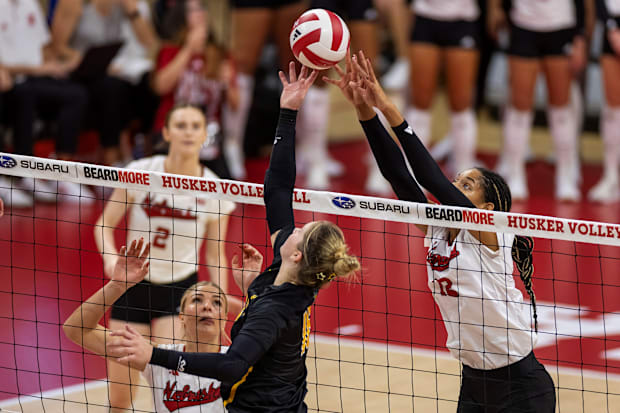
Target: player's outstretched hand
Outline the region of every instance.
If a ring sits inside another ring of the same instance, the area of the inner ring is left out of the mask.
[[[119,256],[116,262],[111,278],[114,281],[130,283],[129,287],[143,280],[148,271],[149,265],[147,259],[150,249],[150,243],[147,243],[144,247],[144,239],[140,237],[139,241],[133,240],[128,250],[124,245],[120,250]]]
[[[139,332],[129,325],[125,325],[125,329],[115,330],[110,333],[110,338],[106,344],[106,354],[110,357],[115,357],[117,362],[127,365],[140,371],[144,371],[151,359],[153,347]]]
[[[339,88],[347,100],[357,107],[365,104],[365,103],[358,94],[354,94],[351,86],[351,82],[355,82],[359,80],[355,71],[354,73],[351,55],[347,52],[345,63],[345,68],[344,72],[337,64],[333,67],[339,76],[339,79],[333,79],[326,76],[322,78],[325,82],[329,83]]]
[[[4,200],[0,199],[0,217],[3,216],[4,212],[4,206],[3,201]]]
[[[240,265],[238,256],[234,255],[232,259],[232,270],[234,279],[236,283],[242,291],[244,296],[247,295],[247,289],[252,282],[260,273],[263,261],[263,256],[256,248],[249,244],[246,243],[238,246],[242,249],[242,264]]]
[[[353,70],[357,80],[350,82],[351,87],[356,99],[362,99],[369,107],[376,107],[383,112],[391,103],[390,99],[387,97],[375,75],[370,59],[366,58],[362,50],[358,54],[353,56],[352,60]]]
[[[299,109],[309,88],[314,82],[318,75],[318,71],[312,70],[308,75],[309,69],[303,65],[298,77],[296,72],[295,63],[291,61],[289,64],[289,74],[288,81],[283,71],[279,71],[279,76],[283,86],[283,88],[280,100],[280,107],[288,109],[297,110]]]

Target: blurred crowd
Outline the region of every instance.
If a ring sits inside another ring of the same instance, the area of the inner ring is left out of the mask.
[[[602,27],[603,49],[600,59],[606,102],[600,115],[601,133],[605,149],[602,180],[587,194],[592,201],[613,202],[620,199],[618,172],[620,151],[620,0],[245,0],[0,0],[0,151],[32,156],[35,141],[42,136],[55,138],[54,158],[68,160],[84,159],[77,147],[85,131],[97,132],[99,148],[88,160],[118,167],[135,158],[168,151],[160,133],[170,109],[181,102],[201,106],[206,114],[208,138],[201,151],[200,160],[222,178],[245,179],[245,154],[273,129],[265,113],[277,113],[277,102],[261,85],[261,64],[274,73],[293,59],[288,34],[295,19],[308,8],[325,8],[337,12],[349,23],[353,50],[363,49],[382,74],[382,86],[399,98],[408,122],[427,145],[431,135],[431,108],[439,83],[446,89],[451,129],[433,155],[446,156],[448,171],[459,171],[476,164],[477,110],[483,103],[488,65],[494,52],[507,53],[506,77],[507,99],[502,103],[503,149],[497,168],[507,179],[515,199],[527,199],[528,187],[525,165],[532,122],[535,85],[540,74],[544,75],[547,92],[547,121],[554,144],[556,168],[555,197],[566,202],[581,199],[579,138],[583,120],[583,75],[597,15]],[[345,166],[330,157],[326,147],[331,95],[320,80],[309,91],[298,121],[298,171],[306,177],[306,187],[328,190],[331,177],[343,174]],[[366,189],[369,194],[389,195],[390,188],[370,156]],[[32,205],[32,181],[20,180],[10,194],[13,206]],[[55,200],[55,191],[75,196],[87,190],[66,181],[51,190],[34,192],[43,200]],[[0,175],[0,196],[6,197],[10,182]]]

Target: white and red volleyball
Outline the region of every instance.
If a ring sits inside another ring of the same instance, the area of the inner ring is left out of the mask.
[[[348,51],[350,40],[350,33],[345,23],[336,13],[323,9],[311,9],[302,14],[295,22],[290,33],[290,45],[294,55],[299,62],[313,69],[322,70],[333,66],[343,59]]]

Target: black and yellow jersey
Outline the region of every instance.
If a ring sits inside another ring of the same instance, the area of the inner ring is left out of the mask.
[[[310,320],[311,308],[317,291],[310,287],[294,285],[289,282],[275,287],[273,283],[281,265],[280,248],[295,227],[290,226],[281,230],[274,245],[274,260],[271,266],[256,278],[249,287],[246,305],[232,327],[231,336],[233,343],[239,335],[250,335],[264,351],[262,358],[255,364],[249,367],[247,374],[237,383],[222,383],[222,396],[229,412],[247,411],[258,412],[303,412],[307,410],[304,400],[306,392],[306,378],[307,374],[305,362],[310,332]]]

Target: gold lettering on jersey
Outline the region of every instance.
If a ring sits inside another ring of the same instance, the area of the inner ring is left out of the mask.
[[[311,330],[311,306],[309,306],[304,313],[303,318],[302,336],[301,355],[302,356],[305,354],[308,348]]]
[[[244,315],[246,310],[249,305],[250,301],[258,297],[257,295],[253,295],[246,299],[244,306],[240,312],[235,319],[235,323],[242,315]]]

